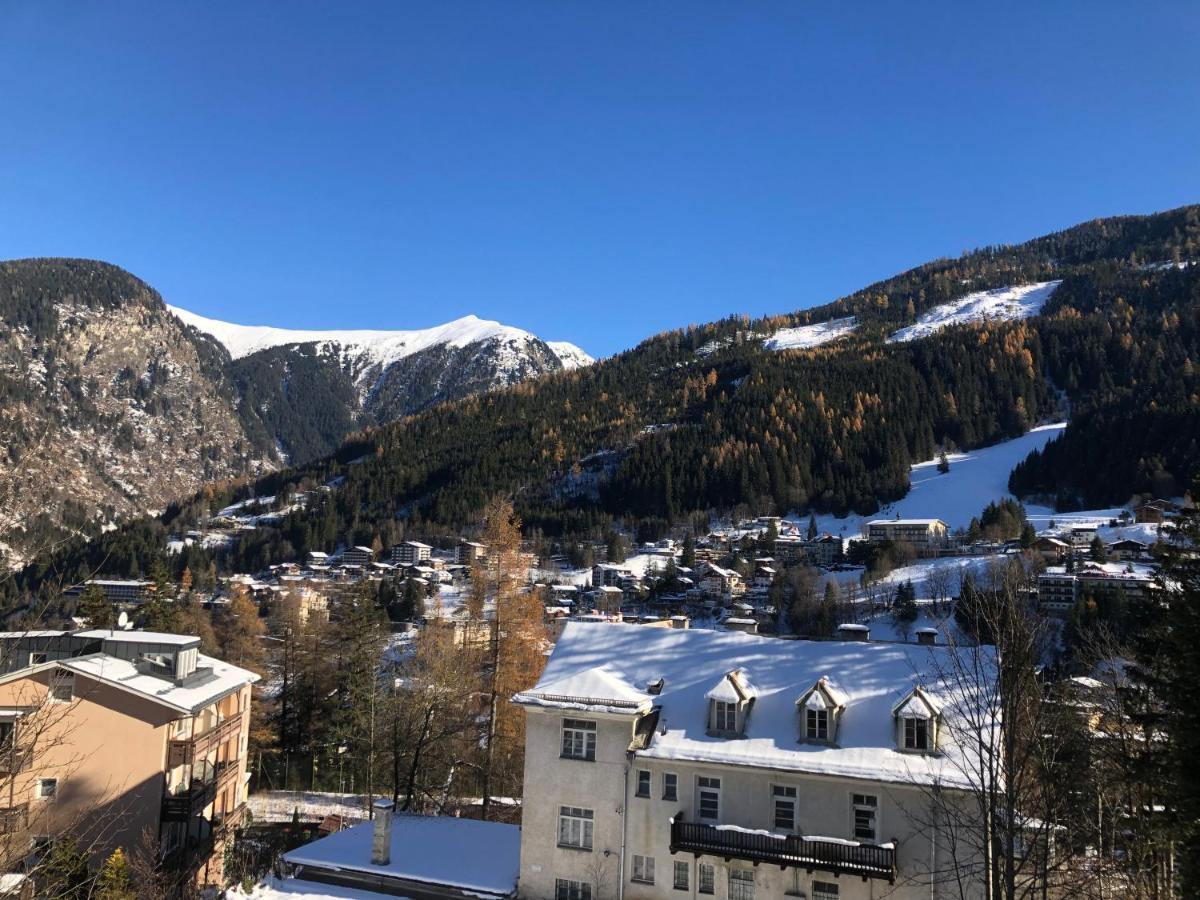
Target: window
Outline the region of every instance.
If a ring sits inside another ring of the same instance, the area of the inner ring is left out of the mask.
[[[649,798],[651,795],[651,772],[648,770],[638,770],[637,775],[636,796],[640,798]]]
[[[717,732],[730,733],[737,733],[737,704],[720,701],[713,701],[713,730]]]
[[[591,900],[592,895],[590,883],[563,879],[555,879],[555,900]]]
[[[47,661],[47,654],[44,652],[31,652],[29,655],[29,665],[32,666],[43,664]]]
[[[56,797],[58,783],[56,778],[39,779],[37,787],[37,798],[43,800],[52,800]]]
[[[7,749],[12,747],[15,742],[15,722],[12,720],[0,720],[0,749]]]
[[[904,719],[904,748],[910,750],[926,751],[930,749],[929,742],[929,719],[910,717]]]
[[[779,830],[789,832],[795,831],[796,825],[796,820],[798,791],[796,787],[779,785],[774,785],[772,789],[773,795],[773,807],[774,827]]]
[[[752,869],[729,869],[729,900],[754,900],[754,874]]]
[[[593,823],[594,815],[592,810],[574,807],[562,806],[560,810],[558,825],[558,846],[562,847],[587,850],[591,851],[593,844]]]
[[[719,820],[720,804],[720,794],[721,782],[719,778],[699,776],[697,780],[698,791],[697,796],[697,814],[699,819]]]
[[[814,880],[812,884],[811,900],[838,900],[839,896],[839,885],[836,883]]]
[[[663,776],[663,785],[662,800],[675,801],[678,799],[678,792],[677,788],[678,780],[676,773],[665,773]]]
[[[877,796],[854,794],[852,798],[853,828],[854,839],[873,843],[877,841],[877,813],[878,803]]]
[[[54,671],[51,675],[49,687],[49,697],[52,702],[70,702],[74,697],[74,691],[75,681],[73,672]]]
[[[698,866],[698,892],[702,894],[715,894],[715,869],[713,865],[701,863]]]
[[[653,857],[634,855],[633,862],[632,881],[640,883],[650,884],[654,884],[655,878],[655,861]]]
[[[575,719],[565,719],[563,724],[561,757],[566,758],[594,761],[596,745],[596,723],[591,721]]]
[[[675,861],[673,865],[673,887],[677,890],[689,890],[689,864],[685,861]]]
[[[806,738],[823,741],[828,740],[829,728],[828,730],[829,716],[828,709],[806,709]]]

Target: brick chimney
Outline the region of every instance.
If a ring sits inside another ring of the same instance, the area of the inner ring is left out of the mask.
[[[386,867],[390,862],[390,854],[393,801],[381,799],[373,802],[373,834],[371,860],[372,864]]]

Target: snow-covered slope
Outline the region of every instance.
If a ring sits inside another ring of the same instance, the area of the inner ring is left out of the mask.
[[[234,360],[268,348],[301,344],[333,344],[360,353],[366,362],[386,366],[395,361],[435,346],[461,347],[491,339],[522,343],[538,339],[527,331],[471,315],[431,328],[408,331],[378,330],[303,330],[274,327],[242,325],[211,319],[168,304],[168,309],[185,323],[213,337],[227,349]],[[566,342],[548,344],[567,369],[592,361],[580,348]]]
[[[589,365],[594,362],[594,358],[572,343],[560,341],[546,341],[547,345],[560,361],[565,369],[573,369]]]
[[[1040,449],[1065,429],[1065,422],[1036,427],[1020,437],[977,450],[949,455],[950,471],[943,474],[937,471],[937,459],[913,464],[910,475],[911,489],[903,499],[882,508],[876,515],[839,518],[829,515],[817,516],[820,530],[851,537],[860,535],[865,520],[879,518],[940,518],[953,528],[966,527],[972,518],[978,516],[987,504],[1009,496],[1008,479],[1012,469],[1034,449]],[[1026,505],[1032,519],[1035,513],[1048,518],[1054,513],[1049,509]]]
[[[915,324],[898,330],[887,339],[889,343],[910,341],[927,337],[947,327],[989,320],[1013,320],[1036,316],[1062,281],[1050,281],[975,292],[955,301],[937,306],[923,313]]]
[[[805,326],[779,330],[764,342],[764,348],[771,350],[800,349],[813,348],[838,339],[853,332],[857,327],[857,319],[852,316]]]

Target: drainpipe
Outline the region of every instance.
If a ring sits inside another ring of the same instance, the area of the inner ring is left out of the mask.
[[[626,760],[623,771],[622,800],[618,812],[621,818],[621,840],[619,852],[618,895],[617,900],[624,900],[624,867],[626,855],[627,833],[628,782],[634,753],[630,750],[626,755]]]

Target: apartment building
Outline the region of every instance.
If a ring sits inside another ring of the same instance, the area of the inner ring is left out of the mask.
[[[939,550],[947,545],[948,525],[940,519],[917,519],[880,519],[867,522],[865,527],[868,540],[872,543],[907,543],[919,552],[929,552]]]
[[[411,566],[420,565],[431,559],[432,549],[430,545],[416,541],[406,541],[391,547],[391,560],[394,565],[402,565]]]
[[[456,550],[456,562],[460,565],[471,566],[478,560],[486,559],[487,553],[487,547],[482,543],[463,540],[459,543]]]
[[[1054,615],[1063,615],[1069,612],[1080,598],[1102,604],[1128,602],[1140,599],[1153,587],[1155,577],[1152,568],[1147,565],[1087,562],[1078,565],[1069,573],[1065,567],[1049,567],[1038,578],[1038,606],[1044,612]]]
[[[139,605],[147,601],[155,589],[155,583],[151,581],[132,579],[90,579],[84,583],[73,586],[64,592],[65,596],[78,597],[87,587],[99,587],[111,603],[124,605]]]
[[[250,722],[251,685],[259,680],[256,674],[199,653],[200,638],[148,632],[99,630],[76,632],[48,631],[0,634],[0,853],[4,871],[13,871],[64,833],[71,833],[92,850],[97,864],[119,845],[130,852],[155,841],[167,864],[192,874],[200,884],[220,884],[226,835],[244,818],[247,789],[247,745]]]
[[[975,859],[965,858],[964,839],[952,842],[926,824],[935,784],[940,798],[956,805],[958,827],[969,818],[968,750],[958,743],[967,694],[946,681],[948,648],[894,643],[785,641],[737,633],[567,622],[538,685],[513,699],[528,711],[519,894],[532,900],[660,900],[683,897],[717,900],[759,900],[789,896],[820,900],[861,900],[884,896],[906,900],[960,896],[947,875],[959,861],[970,897],[983,896]]]
[[[363,546],[353,546],[343,551],[341,559],[341,563],[346,566],[356,566],[366,569],[374,560],[375,555],[373,550],[369,547]]]

